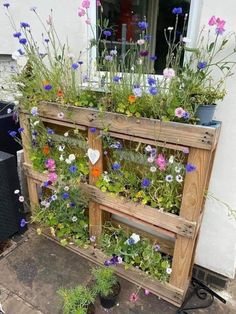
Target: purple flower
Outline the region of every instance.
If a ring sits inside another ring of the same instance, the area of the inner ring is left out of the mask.
[[[110,145],[110,148],[118,149],[122,149],[122,144],[118,141]]]
[[[17,134],[17,132],[15,131],[8,131],[8,134],[12,137],[14,138]]]
[[[207,62],[205,61],[202,61],[198,62],[197,68],[200,70],[206,68],[207,64]]]
[[[21,49],[16,50],[18,51],[18,52],[21,56],[25,54],[23,50]]]
[[[83,64],[83,61],[78,61],[78,64],[81,65]]]
[[[28,28],[31,26],[26,22],[21,22],[20,25],[20,27],[24,28]]]
[[[156,79],[155,79],[151,77],[147,77],[149,78],[147,80],[149,85],[151,86],[156,84]]]
[[[145,178],[143,179],[141,184],[143,188],[145,188],[150,186],[151,182],[148,178]]]
[[[114,170],[118,170],[122,167],[121,166],[118,162],[114,162],[116,163],[113,163],[112,168]]]
[[[153,94],[153,96],[157,94],[158,92],[157,88],[155,87],[150,87],[149,91],[152,96]]]
[[[71,66],[73,70],[75,70],[79,67],[78,63],[73,63]]]
[[[51,186],[52,184],[53,183],[49,180],[43,183],[44,188],[45,187]]]
[[[50,91],[52,89],[52,85],[48,84],[46,85],[44,85],[44,89],[47,91]]]
[[[25,45],[27,43],[27,39],[25,38],[21,38],[20,40],[19,38],[19,43],[23,45]]]
[[[71,202],[70,205],[70,207],[75,207],[77,205],[73,202]]]
[[[192,172],[196,170],[196,166],[190,163],[187,163],[186,167],[186,171],[188,172]]]
[[[160,245],[156,244],[155,244],[153,248],[155,252],[161,251],[160,250]]]
[[[185,111],[182,116],[184,119],[189,119],[190,118],[190,114],[186,111]]]
[[[75,173],[77,171],[77,167],[75,165],[71,165],[73,166],[70,166],[69,170],[71,173]]]
[[[106,37],[110,37],[112,35],[111,31],[107,30],[103,31],[103,33]]]
[[[138,24],[138,27],[142,30],[146,30],[148,27],[148,23],[144,21],[140,21]]]
[[[8,7],[11,5],[8,3],[5,3],[2,5],[8,9]]]
[[[175,7],[174,9],[173,7],[172,13],[175,14],[182,14],[183,11],[181,7]]]
[[[36,107],[32,107],[31,109],[31,113],[33,116],[37,116],[38,114],[38,108]]]
[[[20,38],[22,34],[20,33],[22,32],[15,32],[14,34],[13,32],[13,37],[18,38]]]
[[[188,147],[184,147],[183,150],[184,155],[185,154],[189,154],[189,148]]]
[[[105,60],[110,62],[113,61],[113,56],[109,55],[106,55],[105,58]]]
[[[114,82],[118,83],[121,79],[122,78],[118,76],[114,76],[113,78],[113,82]]]
[[[21,133],[25,130],[23,129],[25,128],[21,127],[19,129],[18,127],[18,132]]]
[[[139,87],[134,87],[133,90],[134,95],[137,97],[141,97],[142,95],[142,89]]]
[[[157,58],[158,57],[154,55],[149,57],[151,61],[155,61]]]
[[[141,50],[143,51],[139,51],[141,52],[139,53],[141,57],[145,57],[148,56],[149,52],[148,50]]]
[[[43,40],[47,43],[49,43],[50,40],[47,38]]]
[[[129,238],[126,242],[128,245],[132,245],[135,244],[135,240],[133,238]]]
[[[54,132],[51,128],[47,128],[47,134],[50,135],[54,134]]]
[[[90,129],[89,127],[89,131],[92,133],[95,133],[97,129],[95,127],[91,127]]]
[[[146,41],[150,41],[152,38],[152,36],[147,34],[144,36],[144,38]]]
[[[110,260],[106,260],[104,263],[104,266],[108,266],[107,267],[111,265],[111,264]]]
[[[23,228],[26,226],[27,222],[25,219],[21,219],[20,223],[20,227]]]
[[[62,197],[64,200],[69,199],[70,196],[69,193],[64,192],[62,195]]]

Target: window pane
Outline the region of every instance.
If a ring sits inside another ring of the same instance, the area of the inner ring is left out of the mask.
[[[183,13],[179,15],[179,21],[177,35],[177,41],[181,30],[182,30],[185,14],[189,12],[191,0],[110,0],[101,1],[103,9],[102,17],[103,21],[100,20],[104,27],[104,19],[109,21],[108,29],[112,32],[111,36],[107,37],[103,35],[101,37],[102,41],[99,47],[100,56],[105,46],[108,51],[115,48],[117,49],[119,58],[123,58],[128,51],[134,49],[134,44],[140,37],[140,29],[138,26],[138,22],[143,21],[148,21],[148,35],[151,35],[149,51],[149,56],[157,55],[157,59],[154,64],[153,62],[148,65],[149,72],[161,73],[165,67],[165,59],[167,52],[167,46],[164,35],[164,29],[175,25],[175,16],[172,12],[174,7],[182,7]],[[132,60],[125,58],[126,67],[130,68],[132,65]],[[101,9],[98,13],[98,18],[101,19]],[[186,27],[185,34],[187,30],[187,23],[185,29]],[[99,27],[98,29],[98,36],[99,34]]]

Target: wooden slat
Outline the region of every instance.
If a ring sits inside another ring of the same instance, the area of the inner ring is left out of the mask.
[[[195,171],[190,173],[186,174],[184,186],[182,202],[181,207],[180,216],[185,218],[191,221],[199,221],[201,212],[202,202],[205,193],[207,181],[207,174],[210,166],[211,158],[211,153],[210,151],[191,148],[190,151],[188,161],[193,164],[197,167]],[[182,289],[186,289],[186,283],[188,281],[193,260],[194,250],[196,242],[197,232],[195,236],[192,240],[178,235],[176,240],[173,259],[173,269],[170,280],[171,284]]]
[[[32,212],[33,211],[35,207],[39,205],[38,195],[37,190],[37,183],[34,181],[35,180],[27,176],[27,182],[29,195],[29,199]]]
[[[121,263],[114,268],[116,273],[121,277],[127,280],[136,285],[148,290],[152,293],[169,302],[177,306],[181,305],[183,301],[183,297],[184,291],[181,289],[179,289],[168,283],[161,282],[156,279],[152,278],[148,276],[143,272],[134,268],[130,269],[126,269]],[[98,265],[104,265],[104,261],[108,259],[108,257],[98,249],[95,249],[91,247],[84,249],[72,244],[68,244],[65,248],[70,250],[82,257]],[[59,244],[59,241],[51,236],[50,232],[43,231],[43,235],[49,239]]]
[[[220,124],[215,127],[209,127],[194,125],[172,122],[163,122],[155,119],[127,117],[125,115],[107,112],[102,115],[98,110],[87,108],[82,108],[71,106],[67,107],[76,124],[103,129],[105,127],[109,129],[109,131],[127,135],[135,136],[146,139],[150,139],[167,143],[206,149],[213,149],[216,142],[219,131],[216,129],[220,127]],[[58,104],[54,103],[41,102],[39,108],[40,116],[57,120],[57,114],[61,111],[61,107]],[[65,117],[63,121],[71,123],[71,117]]]
[[[19,117],[20,125],[24,130],[21,134],[22,142],[24,150],[24,158],[25,162],[29,164],[31,163],[29,155],[29,150],[31,146],[31,138],[29,120],[28,115],[22,114],[24,113],[19,113]]]
[[[58,125],[71,128],[75,127],[79,129],[79,130],[86,131],[87,129],[87,127],[80,125],[74,123],[73,125],[72,122],[66,122],[62,120],[56,120],[48,118],[43,117],[40,119],[44,122],[45,122]]]

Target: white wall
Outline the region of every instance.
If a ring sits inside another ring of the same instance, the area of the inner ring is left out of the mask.
[[[236,225],[235,220],[231,219],[227,216],[227,209],[221,204],[211,200],[206,201],[206,208],[197,249],[196,258],[196,263],[226,276],[233,278],[235,273],[236,255]],[[236,210],[236,164],[235,162],[236,150],[235,140],[236,136],[236,105],[235,101],[236,97],[236,76],[228,80],[228,94],[223,102],[218,107],[215,118],[223,122],[221,137],[217,152],[209,189],[216,197],[227,203]],[[54,11],[55,23],[63,42],[68,36],[70,45],[72,51],[78,54],[80,50],[87,46],[87,29],[85,25],[77,16],[77,8],[81,1],[73,0],[25,0],[21,1],[13,0],[9,0],[13,13],[17,18],[18,22],[23,21],[29,22],[32,26],[33,32],[38,34],[40,40],[42,30],[34,15],[29,9],[32,6],[37,6],[40,14],[45,20],[48,16],[52,7]],[[214,0],[203,0],[203,5],[201,17],[201,24],[205,24],[213,14],[219,16],[227,21],[226,25],[227,29],[236,31],[235,6],[235,0],[216,1]],[[18,48],[17,42],[12,36],[12,31],[2,8],[0,8],[0,53],[11,53]]]

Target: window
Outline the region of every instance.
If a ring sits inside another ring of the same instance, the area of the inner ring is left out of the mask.
[[[182,7],[183,11],[179,18],[179,25],[178,30],[182,29],[184,20],[184,15],[191,13],[185,28],[187,33],[188,24],[191,26],[191,20],[196,20],[197,14],[200,10],[196,10],[196,0],[115,0],[102,0],[103,14],[102,12],[103,18],[109,19],[109,25],[112,26],[112,36],[106,39],[106,45],[108,50],[116,48],[120,57],[124,56],[128,50],[132,49],[132,44],[139,39],[139,35],[138,22],[145,19],[148,23],[148,33],[152,36],[150,42],[149,55],[157,55],[157,59],[154,63],[149,61],[148,71],[161,74],[165,66],[165,58],[167,51],[167,46],[164,35],[164,29],[174,25],[175,21],[175,16],[172,12],[173,7]],[[98,7],[97,16],[99,20],[101,15],[101,11]],[[104,43],[99,46],[100,53],[102,51]],[[188,33],[194,33],[188,29]],[[99,28],[96,29],[99,33]]]

